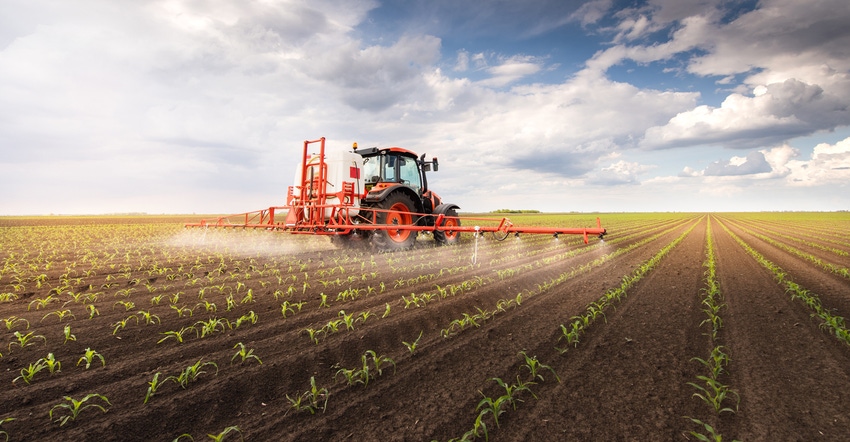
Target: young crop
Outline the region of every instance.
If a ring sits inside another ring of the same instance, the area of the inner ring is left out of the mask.
[[[87,303],[86,308],[89,313],[89,319],[93,319],[95,315],[100,315],[99,311],[94,304],[88,304]]]
[[[160,324],[161,322],[160,318],[156,315],[151,313],[148,311],[141,310],[137,312],[142,318],[144,320],[145,324],[153,324],[155,323]]]
[[[286,394],[287,401],[288,399],[292,408],[298,412],[308,411],[313,414],[320,409],[324,412],[326,410],[329,397],[329,392],[327,388],[318,388],[316,384],[315,377],[311,377],[310,381],[311,385],[311,390],[305,392],[293,398]]]
[[[135,304],[131,301],[127,301],[119,300],[120,301],[116,301],[113,305],[113,311],[116,304],[117,305],[122,305],[125,309],[125,311],[128,311],[134,308],[135,308]]]
[[[138,317],[134,315],[131,315],[127,317],[112,324],[113,328],[114,326],[113,335],[114,335],[120,330],[125,328],[127,324],[131,319],[135,319],[137,324],[138,324]]]
[[[553,368],[549,365],[543,364],[538,360],[536,356],[531,357],[527,355],[526,351],[520,351],[519,353],[524,359],[525,365],[522,366],[522,368],[526,368],[530,373],[532,380],[538,379],[541,381],[545,381],[540,371],[545,369],[546,370],[550,370],[560,384],[560,379],[557,375]]]
[[[255,325],[258,320],[258,315],[254,311],[250,311],[250,312],[238,318],[233,322],[230,323],[230,328],[233,329],[239,328],[243,322],[249,322]]]
[[[60,422],[60,426],[62,426],[70,420],[75,420],[84,409],[92,407],[98,408],[106,414],[107,410],[103,405],[91,403],[85,403],[92,399],[100,399],[107,405],[111,406],[111,404],[105,396],[99,394],[93,393],[85,396],[81,400],[76,400],[69,396],[63,398],[68,402],[55,405],[50,409],[49,414],[50,419],[52,420],[54,412],[57,408],[61,411],[63,409],[67,411],[67,415],[58,417],[54,422]]]
[[[27,367],[21,369],[21,375],[17,377],[13,380],[13,384],[19,380],[23,380],[25,383],[30,384],[37,373],[47,368],[47,366],[44,361],[44,359],[40,359],[34,363],[30,363]]]
[[[195,326],[200,326],[200,338],[203,338],[216,332],[217,331],[225,331],[229,326],[229,322],[224,318],[211,318],[206,321],[199,321],[195,323]]]
[[[48,316],[55,315],[59,320],[59,322],[62,322],[66,317],[70,317],[75,319],[75,317],[70,310],[66,309],[64,310],[59,310],[48,313],[42,317],[42,321],[48,317]]]
[[[175,305],[170,305],[170,309],[171,308],[177,312],[179,318],[182,318],[187,313],[189,317],[193,316],[193,309],[186,307],[179,307]]]
[[[254,349],[247,349],[244,344],[240,342],[236,344],[233,348],[240,348],[234,355],[231,359],[231,364],[237,357],[241,358],[240,364],[244,363],[248,359],[254,358],[258,363],[262,365],[260,358],[253,354]]]
[[[19,332],[15,330],[14,335],[18,342],[12,342],[8,345],[8,349],[11,350],[11,345],[15,344],[22,348],[26,347],[32,344],[33,339],[42,339],[46,345],[46,338],[41,335],[34,335],[34,332],[30,332],[24,335]]]
[[[52,353],[48,353],[47,357],[42,359],[45,366],[51,374],[55,374],[57,372],[61,371],[61,362],[56,359]]]
[[[64,335],[65,339],[63,343],[63,345],[67,343],[69,341],[76,341],[76,337],[71,332],[70,325],[65,325],[64,328]]]
[[[145,396],[143,404],[146,404],[150,399],[150,398],[154,396],[157,390],[161,384],[159,380],[160,372],[156,372],[151,381],[148,382],[149,387]]]
[[[82,362],[86,361],[85,369],[89,369],[91,364],[95,357],[99,358],[103,366],[105,366],[105,357],[96,351],[89,348],[86,348],[85,352],[82,357],[81,356],[76,365],[79,366]]]
[[[186,367],[181,373],[176,376],[170,376],[165,380],[172,380],[179,384],[184,390],[190,382],[194,382],[202,374],[206,373],[203,369],[208,366],[214,366],[217,375],[218,367],[216,363],[209,361],[203,363],[201,358],[194,364]]]
[[[395,368],[395,362],[391,358],[378,354],[372,350],[367,350],[361,357],[361,367],[352,369],[340,368],[337,363],[338,370],[335,377],[342,374],[349,385],[353,385],[359,383],[367,386],[370,380],[374,379],[383,373],[382,366],[386,363],[391,363]]]
[[[8,318],[3,319],[7,330],[11,331],[12,327],[19,323],[23,322],[27,325],[25,329],[29,329],[30,325],[28,320],[15,316],[11,316]]]
[[[10,417],[5,417],[7,418],[0,419],[0,427],[5,424],[12,421],[16,420],[16,418]],[[9,435],[6,431],[2,430],[0,430],[0,435],[5,436],[5,441],[8,442],[9,440]]]
[[[238,426],[231,426],[226,428],[222,432],[215,434],[207,434],[207,436],[215,442],[221,442],[229,434],[234,431],[240,434],[240,439],[245,440],[242,436],[241,431]]]
[[[158,341],[157,344],[161,343],[169,338],[173,338],[179,342],[177,343],[182,343],[184,340],[184,335],[189,331],[195,331],[197,337],[198,333],[197,330],[194,326],[184,327],[177,331],[169,331],[161,333],[167,336]]]
[[[423,335],[423,331],[420,331],[420,333],[417,339],[411,343],[410,343],[403,341],[402,343],[406,346],[412,356],[415,353],[417,346]]]

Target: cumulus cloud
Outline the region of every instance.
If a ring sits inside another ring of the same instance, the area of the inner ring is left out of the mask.
[[[809,160],[791,160],[786,163],[790,173],[787,178],[792,185],[809,187],[813,186],[838,184],[845,185],[850,182],[850,137],[832,145],[824,143],[816,145]]]

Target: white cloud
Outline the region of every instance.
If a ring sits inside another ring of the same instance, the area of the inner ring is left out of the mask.
[[[824,143],[816,145],[810,160],[789,160],[786,164],[790,172],[787,178],[792,185],[807,187],[837,185],[846,186],[850,181],[850,137],[832,145]]]

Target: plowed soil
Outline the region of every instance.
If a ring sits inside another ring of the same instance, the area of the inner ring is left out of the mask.
[[[820,239],[804,235],[794,222],[768,221],[736,215],[641,215],[600,215],[609,232],[606,241],[527,236],[499,241],[487,236],[478,240],[476,262],[471,263],[476,241],[467,236],[457,247],[436,247],[424,236],[414,250],[381,254],[361,249],[337,250],[326,239],[253,231],[184,231],[174,219],[0,219],[0,258],[6,264],[0,278],[0,292],[13,295],[0,304],[0,386],[0,421],[10,440],[170,441],[184,434],[200,441],[236,425],[226,440],[292,440],[420,441],[460,439],[474,428],[482,400],[506,394],[498,381],[528,386],[501,407],[497,425],[492,413],[482,415],[489,440],[698,440],[691,432],[710,433],[690,418],[707,423],[726,440],[846,440],[850,432],[850,347],[825,330],[804,303],[790,298],[784,287],[731,236],[736,235],[820,299],[835,315],[850,315],[850,279],[813,262],[812,257],[839,269],[850,265],[846,218],[837,228],[823,223]],[[562,328],[679,237],[681,241],[588,327],[576,345],[566,343]],[[706,358],[717,344],[731,357],[719,379],[733,391],[722,405],[735,411],[718,412],[693,394],[707,368],[692,358]],[[721,329],[712,341],[704,310],[706,243],[709,225],[717,258],[717,276],[723,301]],[[86,408],[62,426],[54,420],[68,413],[55,405],[92,393],[106,396],[110,403],[89,399],[107,410]],[[50,354],[62,363],[60,372],[39,371],[29,383],[19,378],[25,368]],[[215,363],[184,387],[168,379],[198,361]],[[311,390],[311,377],[321,393],[315,410],[293,408],[292,400]],[[342,369],[363,369],[364,360],[372,376],[350,386]],[[95,359],[89,370],[77,362],[88,347],[101,353],[107,363]],[[533,378],[520,351],[550,367]],[[156,373],[162,383],[146,405],[142,402]],[[234,356],[241,343],[260,359]],[[389,358],[377,373],[371,354]],[[202,323],[226,318],[201,336]],[[168,334],[189,327],[182,343]],[[23,347],[15,334],[36,336]],[[563,216],[564,226],[586,220]],[[327,323],[339,320],[339,331],[331,332]],[[306,330],[326,329],[313,340]],[[76,339],[65,341],[66,325]],[[463,318],[475,321],[461,328]]]

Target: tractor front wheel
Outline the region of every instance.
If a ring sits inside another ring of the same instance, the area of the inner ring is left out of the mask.
[[[418,218],[415,214],[415,205],[409,196],[399,192],[394,192],[378,205],[379,210],[376,214],[376,225],[386,225],[387,228],[374,231],[371,238],[374,249],[382,251],[392,251],[409,249],[414,245],[417,234],[415,230],[393,229],[391,226],[414,225]]]

